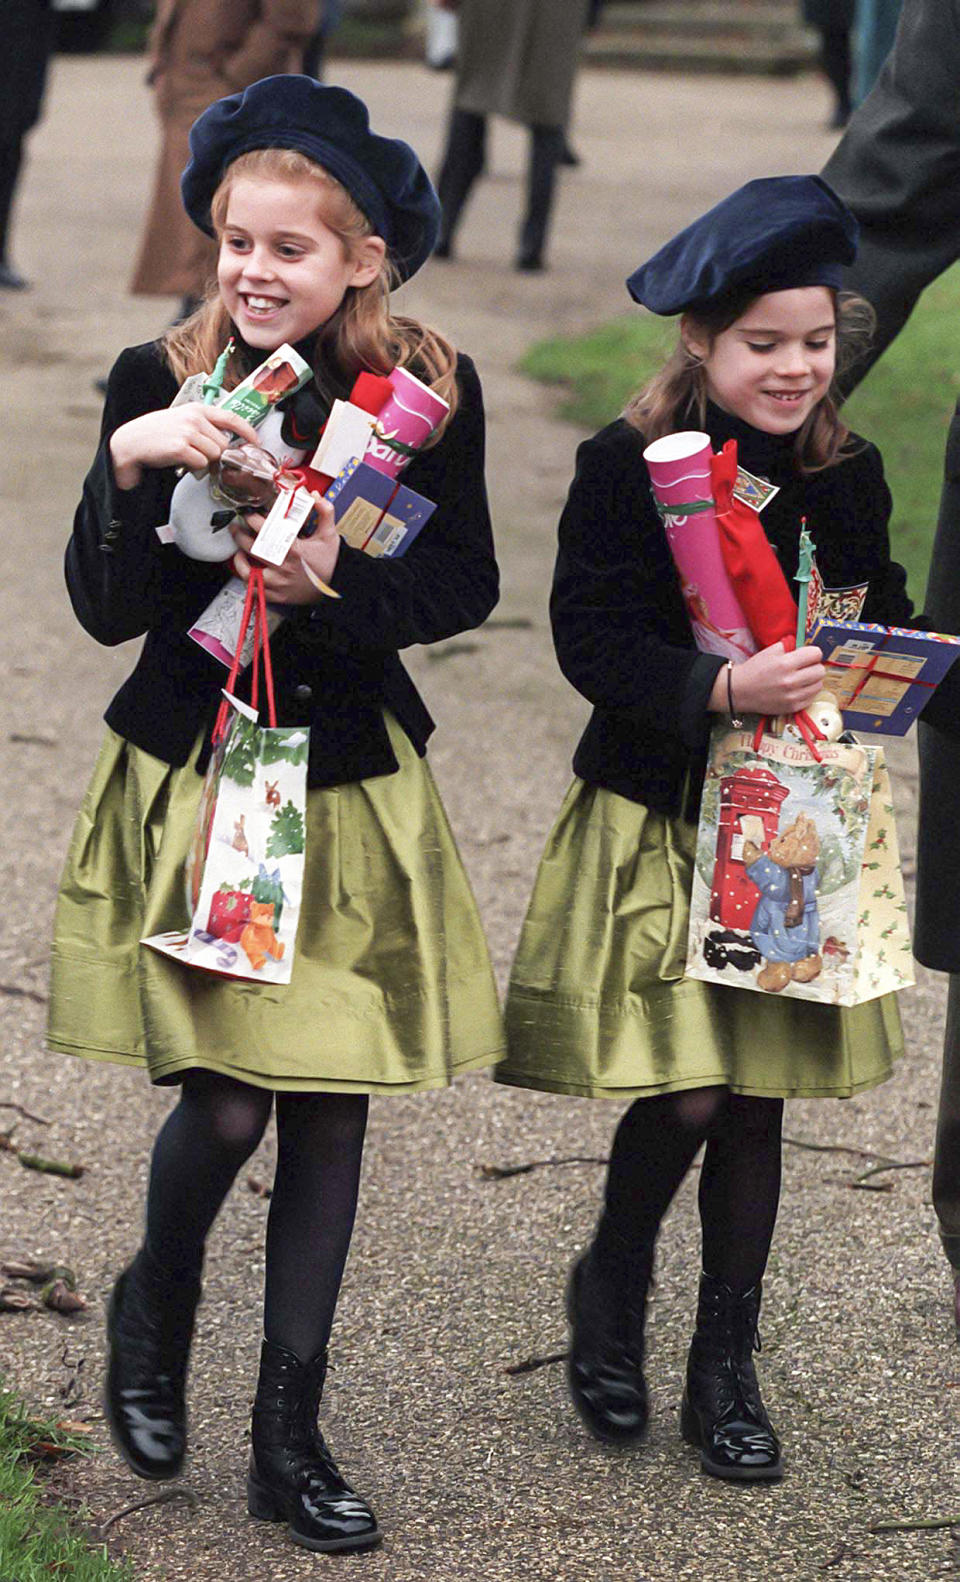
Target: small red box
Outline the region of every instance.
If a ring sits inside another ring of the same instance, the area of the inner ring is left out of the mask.
[[[249,892],[237,890],[220,890],[213,896],[207,929],[210,934],[232,943],[238,943],[243,929],[250,918],[251,896]]]

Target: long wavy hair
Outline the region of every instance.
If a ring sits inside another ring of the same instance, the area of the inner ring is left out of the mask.
[[[711,351],[718,336],[732,326],[747,310],[757,296],[756,292],[732,294],[704,309],[684,315],[677,345],[659,372],[642,387],[626,406],[623,418],[650,442],[692,422],[704,428],[708,396],[705,360],[694,353],[685,340],[685,330],[706,343]],[[836,317],[836,368],[830,388],[794,436],[794,455],[798,472],[809,473],[840,463],[850,451],[850,431],[840,416],[839,382],[844,372],[865,353],[875,328],[876,316],[868,301],[852,293],[831,291]]]
[[[405,366],[450,404],[450,410],[428,443],[436,442],[457,409],[456,350],[442,335],[413,319],[390,313],[390,293],[400,281],[387,253],[377,278],[366,286],[348,287],[342,303],[318,333],[314,361],[314,374],[321,397],[327,404],[347,396],[359,371],[386,375],[397,365]],[[328,171],[298,151],[284,148],[265,148],[243,154],[229,166],[211,202],[211,217],[218,240],[224,228],[231,188],[239,177],[311,182],[319,197],[321,219],[340,240],[348,258],[361,240],[375,231],[346,189]],[[231,322],[213,281],[200,307],[161,338],[165,357],[177,379],[212,368],[231,335]],[[229,390],[253,369],[241,349],[231,357],[224,383]]]

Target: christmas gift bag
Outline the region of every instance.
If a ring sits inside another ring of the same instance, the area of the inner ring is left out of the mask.
[[[912,957],[889,781],[881,747],[819,741],[816,756],[802,739],[733,728],[726,722],[715,724],[701,810],[692,894],[686,976],[731,986],[840,1005],[854,1005],[913,983]]]
[[[204,782],[192,846],[185,865],[186,909],[192,920],[187,930],[152,936],[142,943],[195,967],[238,978],[281,985],[290,981],[301,898],[305,853],[306,780],[309,732],[305,727],[277,727],[269,658],[266,605],[261,574],[255,567],[249,582],[238,654],[253,612],[255,636],[251,706],[232,696],[240,661],[236,659],[213,734],[213,751]],[[261,644],[265,670],[269,725],[261,726],[256,705]]]

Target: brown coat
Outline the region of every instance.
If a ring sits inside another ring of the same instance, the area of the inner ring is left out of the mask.
[[[498,113],[529,126],[564,127],[567,123],[579,48],[587,20],[590,0],[459,0],[458,74],[455,101],[457,108],[480,114]]]
[[[305,44],[316,28],[320,0],[160,0],[152,33],[150,80],[154,87],[163,140],[155,178],[154,190],[131,287],[134,294],[200,295],[215,270],[216,248],[189,220],[180,203],[179,178],[189,156],[188,133],[193,121],[210,103],[267,75],[300,70]]]

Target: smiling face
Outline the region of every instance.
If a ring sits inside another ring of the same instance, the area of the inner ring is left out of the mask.
[[[830,388],[836,364],[836,317],[834,299],[827,287],[809,286],[765,294],[756,299],[734,323],[710,340],[692,318],[684,321],[683,338],[689,350],[702,359],[708,396],[716,405],[760,430],[774,434],[789,434],[799,429]]]
[[[385,248],[381,238],[369,235],[348,246],[322,219],[322,197],[318,185],[307,177],[288,180],[240,174],[231,181],[224,223],[219,237],[218,282],[221,299],[244,340],[257,350],[272,351],[284,342],[295,343],[327,322],[339,307],[348,288],[369,285],[379,274]]]

